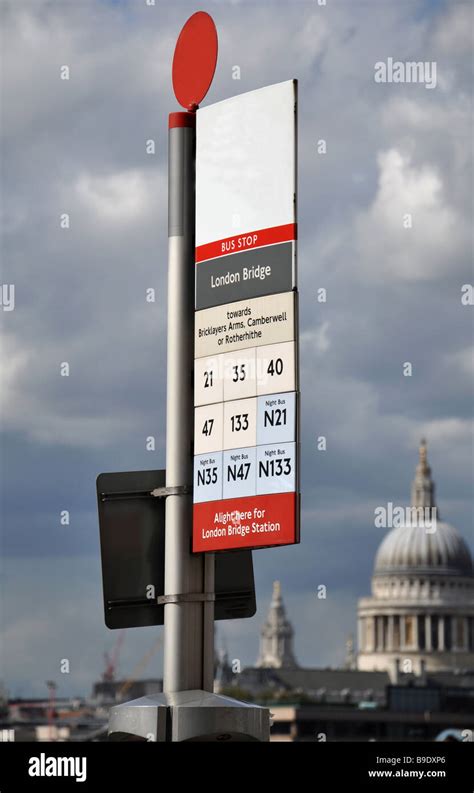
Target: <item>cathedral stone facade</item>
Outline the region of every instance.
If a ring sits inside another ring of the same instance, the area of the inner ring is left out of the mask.
[[[358,642],[359,648],[357,664],[360,670],[385,670],[396,680],[400,671],[417,673],[474,668],[474,578],[471,554],[463,538],[455,528],[439,519],[436,509],[433,483],[427,457],[426,443],[422,441],[412,491],[411,518],[387,533],[376,554],[372,585],[372,596],[360,599],[358,607]],[[434,525],[427,526],[423,519],[427,509],[437,517]]]

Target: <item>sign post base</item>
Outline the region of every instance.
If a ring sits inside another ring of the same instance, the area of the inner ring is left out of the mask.
[[[269,741],[270,725],[270,714],[267,708],[241,702],[232,698],[200,690],[191,690],[179,692],[146,696],[111,708],[109,724],[109,741],[146,741],[169,742],[188,741],[233,742],[254,741],[265,742]]]

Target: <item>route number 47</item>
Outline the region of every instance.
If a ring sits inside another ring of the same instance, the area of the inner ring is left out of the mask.
[[[211,435],[213,427],[214,421],[214,419],[207,419],[204,423],[202,431],[202,435],[203,434],[208,437]]]

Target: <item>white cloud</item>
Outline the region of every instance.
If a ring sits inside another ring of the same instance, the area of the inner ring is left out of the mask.
[[[21,433],[34,442],[63,445],[89,449],[100,448],[132,432],[143,434],[142,447],[148,433],[142,423],[144,418],[131,406],[124,406],[119,414],[105,412],[103,403],[87,399],[87,384],[100,387],[100,381],[90,366],[87,350],[79,337],[69,344],[70,377],[60,376],[60,362],[64,360],[64,346],[59,338],[50,344],[46,366],[42,365],[41,350],[36,343],[27,348],[12,335],[4,335],[1,348],[0,377],[3,428]],[[105,360],[104,367],[100,375],[107,380]],[[30,387],[33,381],[36,388]]]
[[[220,60],[208,102],[294,76],[299,78],[299,164],[301,356],[304,527],[301,547],[254,553],[259,610],[255,619],[218,626],[231,637],[229,651],[247,663],[254,662],[273,578],[282,578],[289,614],[297,629],[297,659],[309,665],[341,662],[345,635],[355,627],[355,588],[370,589],[359,573],[372,551],[365,542],[369,500],[408,491],[420,435],[425,434],[442,467],[442,492],[456,496],[460,527],[469,511],[467,477],[472,426],[460,416],[471,394],[467,380],[469,329],[455,318],[469,252],[467,216],[471,194],[470,155],[469,58],[465,57],[468,27],[465,15],[439,11],[414,19],[406,3],[372,4],[369,14],[350,3],[306,4],[219,4]],[[117,459],[117,467],[133,467],[144,436],[165,425],[166,205],[166,115],[176,108],[170,85],[170,64],[175,38],[188,11],[179,3],[157,3],[157,9],[72,0],[66,3],[18,0],[6,20],[3,91],[6,109],[7,281],[16,283],[17,309],[6,317],[3,424],[21,461],[5,472],[6,491],[14,493],[6,517],[5,541],[17,548],[15,531],[24,519],[24,554],[39,552],[31,527],[38,510],[33,496],[20,515],[14,501],[19,489],[18,464],[27,480],[39,479],[44,515],[56,509],[56,470],[77,484],[77,515],[93,514],[95,458]],[[59,658],[70,651],[81,690],[100,674],[102,651],[115,640],[102,626],[98,556],[58,560],[52,532],[41,547],[49,561],[12,559],[8,591],[9,662],[4,673],[8,680],[31,680],[42,691]],[[437,73],[452,80],[450,91],[413,91],[414,86],[375,86],[372,66],[384,53],[423,52],[437,60],[436,46],[446,56]],[[139,630],[123,648],[123,671],[127,671],[154,641],[153,630]],[[402,379],[399,369],[407,350],[427,378]],[[353,565],[348,570],[339,540],[352,518]],[[29,617],[33,599],[46,615],[38,630]],[[329,601],[313,601],[315,583],[328,583]],[[157,304],[146,306],[142,299],[147,286],[157,287]],[[72,378],[59,378],[58,361],[72,361]],[[324,433],[329,451],[316,457],[315,438]],[[60,212],[71,212],[70,232],[57,227]],[[59,64],[71,65],[71,81],[60,83]],[[328,288],[328,304],[314,302],[318,286]],[[156,157],[145,155],[144,141],[156,138]],[[403,230],[402,214],[413,212],[414,229]],[[37,460],[44,450],[49,461],[38,477]],[[327,140],[327,155],[316,154],[316,140]],[[233,64],[241,65],[242,81],[231,80]],[[456,286],[440,290],[439,276]],[[75,588],[62,580],[75,572]]]
[[[460,350],[455,353],[453,357],[455,365],[459,367],[460,371],[466,374],[471,378],[474,377],[474,348],[471,346],[464,349]]]
[[[433,164],[414,166],[409,157],[393,148],[378,155],[379,176],[377,193],[369,209],[358,217],[355,224],[356,242],[360,267],[376,279],[428,280],[452,271],[452,259],[460,254],[465,236],[462,224],[455,212],[445,201],[441,175]]]
[[[15,401],[17,397],[15,386],[18,377],[24,372],[28,365],[29,356],[26,350],[21,348],[16,341],[14,336],[5,331],[2,336],[0,347],[0,389],[3,417],[5,421],[5,414],[9,412],[11,406]]]
[[[474,420],[470,419],[464,419],[453,417],[438,419],[419,423],[411,432],[414,443],[418,442],[421,437],[425,437],[428,441],[429,445],[436,445],[438,449],[442,451],[443,456],[450,454],[459,460],[463,458],[468,462],[470,456],[472,460],[472,446],[471,439],[474,433]]]
[[[314,330],[308,330],[303,332],[300,336],[300,345],[303,351],[309,356],[316,351],[319,353],[325,353],[330,348],[329,329],[329,321],[324,321]]]
[[[138,215],[146,210],[151,204],[151,193],[144,173],[136,169],[103,176],[97,176],[90,174],[84,174],[80,176],[75,185],[75,189],[84,206],[91,211],[98,214],[100,219],[107,221],[120,223],[135,221]]]
[[[472,53],[473,10],[471,2],[464,3],[454,3],[449,7],[446,14],[442,16],[437,23],[433,39],[434,50],[457,56]]]
[[[451,102],[444,104],[434,104],[430,98],[415,99],[405,96],[398,96],[394,95],[388,99],[381,109],[381,121],[388,134],[393,130],[398,135],[403,135],[404,140],[409,140],[419,144],[421,150],[426,146],[427,138],[441,134],[445,140],[445,145],[459,144],[459,136],[451,136],[450,133],[453,129],[464,130],[470,122],[469,115],[470,110],[468,100],[456,95],[451,98]]]

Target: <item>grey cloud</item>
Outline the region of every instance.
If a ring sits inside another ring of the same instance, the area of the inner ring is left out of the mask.
[[[442,514],[469,536],[472,457],[472,379],[465,365],[472,340],[471,309],[460,305],[460,286],[469,281],[472,241],[466,233],[471,186],[469,152],[469,60],[464,48],[465,8],[428,9],[422,4],[288,4],[210,3],[220,32],[220,62],[207,102],[295,76],[299,78],[299,253],[301,332],[303,526],[301,546],[254,553],[259,609],[256,619],[222,626],[231,654],[252,664],[257,652],[258,627],[265,614],[273,578],[281,578],[289,611],[298,628],[297,657],[306,664],[340,662],[345,634],[355,627],[355,600],[368,590],[372,559],[382,535],[373,526],[373,508],[391,499],[407,503],[419,435],[426,433]],[[100,664],[101,649],[111,638],[102,625],[94,477],[100,472],[164,466],[166,327],[166,162],[167,112],[174,110],[169,71],[175,36],[193,5],[170,3],[150,9],[89,3],[22,2],[8,4],[4,19],[8,42],[2,88],[6,108],[3,149],[5,193],[4,282],[16,284],[16,310],[0,316],[3,328],[3,438],[2,549],[10,567],[2,627],[8,638],[7,682],[32,680],[40,687],[60,651],[58,636],[81,662],[69,690],[87,689]],[[419,199],[426,218],[418,225],[416,246],[390,234],[390,216],[380,212],[382,157],[397,150],[409,197],[423,186],[423,174],[437,174],[438,205],[429,190]],[[414,85],[376,85],[372,77],[375,61],[389,57],[435,59],[444,81],[433,92]],[[154,642],[150,632],[133,631],[138,653]],[[316,584],[326,583],[331,596],[324,605],[313,602]],[[44,603],[44,622],[32,622],[28,601]],[[447,214],[449,221],[435,247],[431,228]],[[64,507],[72,511],[71,527],[59,527],[56,515]],[[71,589],[64,588],[63,572],[70,564],[77,576]],[[63,62],[71,65],[71,81],[61,84],[57,71]],[[415,255],[417,278],[398,278]],[[144,437],[157,435],[157,452],[145,452]],[[403,378],[400,368],[407,359],[414,364],[413,378]],[[59,361],[71,363],[71,378],[59,378]],[[71,213],[71,229],[59,229],[60,213]],[[328,437],[327,453],[315,450],[319,434]],[[146,156],[144,143],[154,137],[158,153]],[[156,288],[157,303],[145,303],[145,288]],[[138,658],[125,647],[124,665],[130,669]],[[317,303],[316,289],[328,289],[328,303]],[[317,155],[318,139],[327,140],[327,155]],[[241,66],[241,80],[232,80],[232,66]],[[80,647],[78,625],[91,649]],[[323,631],[328,637],[324,648],[316,639]],[[37,673],[31,658],[41,659]]]

